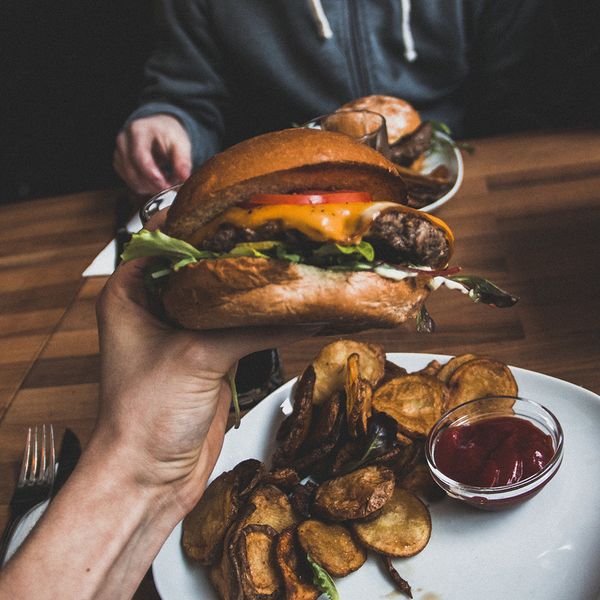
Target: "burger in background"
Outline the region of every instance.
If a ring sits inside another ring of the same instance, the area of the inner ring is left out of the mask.
[[[432,168],[428,168],[427,157],[439,149],[440,144],[449,144],[454,147],[458,146],[450,136],[450,131],[444,124],[432,121],[422,121],[419,113],[409,102],[396,97],[385,95],[372,95],[353,100],[340,107],[336,112],[365,110],[380,114],[385,118],[388,137],[389,157],[404,178],[408,187],[409,205],[418,208],[422,208],[435,202],[445,195],[453,186],[454,179],[447,165],[439,164]]]
[[[420,171],[423,165],[424,154],[430,147],[432,141],[433,127],[430,121],[423,122],[419,114],[410,103],[399,98],[385,95],[372,95],[354,100],[340,107],[337,111],[358,110],[367,110],[381,114],[386,121],[391,160],[400,166]]]

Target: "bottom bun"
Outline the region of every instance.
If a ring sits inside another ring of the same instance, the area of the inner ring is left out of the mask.
[[[311,266],[270,259],[241,257],[201,261],[170,275],[162,296],[163,303],[167,316],[186,329],[211,329],[244,326],[256,326],[294,324],[323,324],[323,333],[358,331],[371,328],[388,328],[396,326],[415,316],[429,292],[424,279],[416,278],[394,281],[366,271],[332,271]]]

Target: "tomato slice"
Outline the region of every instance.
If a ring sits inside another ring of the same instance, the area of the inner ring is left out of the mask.
[[[314,205],[334,203],[369,202],[373,201],[371,194],[367,192],[360,192],[349,190],[330,191],[314,190],[309,190],[301,193],[281,194],[274,194],[256,193],[251,196],[248,203],[251,205],[273,205],[282,204],[305,205]]]

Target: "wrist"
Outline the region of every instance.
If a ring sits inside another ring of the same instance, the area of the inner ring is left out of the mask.
[[[108,495],[115,494],[134,505],[132,509],[138,514],[141,526],[148,524],[158,525],[162,523],[164,527],[172,529],[187,513],[179,498],[174,482],[162,481],[156,474],[157,467],[150,458],[133,449],[133,445],[105,431],[95,431],[80,460],[79,470],[88,477],[103,480]]]
[[[167,486],[147,485],[137,481],[126,464],[127,456],[118,447],[100,445],[100,438],[95,436],[81,458],[77,467],[16,556],[8,563],[0,589],[0,597],[8,589],[11,593],[10,597],[44,598],[67,597],[108,599],[112,600],[131,597],[165,540],[181,517],[181,509]],[[31,565],[35,565],[36,578],[30,578]]]

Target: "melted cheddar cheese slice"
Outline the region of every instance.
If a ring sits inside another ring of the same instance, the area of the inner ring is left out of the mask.
[[[351,203],[336,203],[313,205],[263,205],[248,207],[233,207],[228,209],[218,217],[195,232],[191,243],[198,244],[215,233],[221,224],[228,224],[242,228],[257,229],[269,221],[279,221],[285,229],[295,229],[317,242],[335,242],[343,245],[358,244],[373,222],[382,212],[393,208],[414,213],[428,219],[445,231],[451,243],[452,234],[444,222],[440,220],[410,208],[390,202],[353,202]]]

